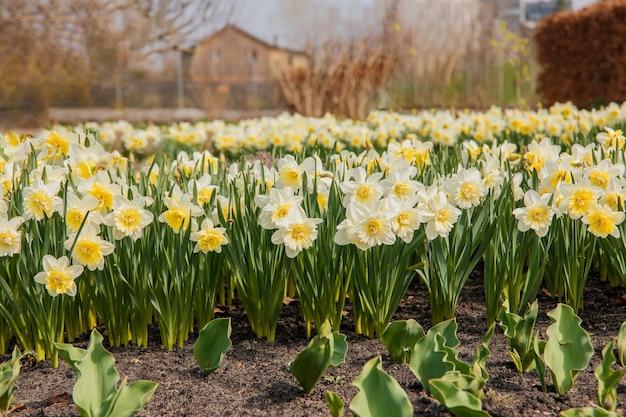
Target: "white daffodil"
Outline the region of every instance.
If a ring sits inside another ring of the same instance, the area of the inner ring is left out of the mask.
[[[443,188],[451,197],[452,204],[464,209],[479,205],[483,196],[487,194],[488,189],[484,186],[482,177],[480,173],[477,169],[473,167],[469,169],[459,168],[459,171],[445,182]]]
[[[349,170],[348,174],[353,180],[344,181],[338,185],[345,195],[343,201],[344,207],[347,207],[353,201],[361,205],[366,206],[372,205],[382,197],[384,190],[380,182],[383,174],[379,172],[368,176],[364,167],[358,167]]]
[[[616,238],[620,237],[620,232],[618,226],[624,219],[624,212],[620,211],[613,211],[608,205],[601,205],[594,202],[590,206],[586,214],[582,217],[581,221],[588,225],[588,230],[594,235],[601,238],[605,238],[610,235]]]
[[[54,297],[60,294],[64,294],[72,297],[76,295],[77,287],[74,280],[81,275],[84,269],[82,265],[70,265],[70,260],[65,255],[57,259],[50,255],[45,255],[43,259],[43,266],[44,270],[35,275],[34,280],[38,283],[43,284],[51,296]]]
[[[153,221],[154,214],[144,209],[146,202],[144,197],[140,196],[131,201],[120,195],[116,195],[113,204],[113,210],[103,218],[103,223],[113,228],[113,235],[116,240],[129,236],[135,241],[141,237],[143,233],[143,229]]]
[[[269,195],[258,195],[254,197],[254,201],[257,206],[262,209],[258,222],[264,229],[271,230],[276,228],[276,221],[287,216],[290,211],[293,207],[299,207],[303,199],[302,196],[294,195],[294,188],[288,187],[282,189],[276,188],[270,189]]]
[[[35,178],[30,186],[23,189],[23,212],[25,219],[32,219],[41,220],[45,217],[51,217],[54,212],[60,212],[63,207],[63,200],[57,195],[60,189],[60,182],[52,181],[46,184],[40,178]]]
[[[562,198],[558,207],[561,212],[566,213],[573,219],[578,219],[587,213],[592,203],[597,202],[601,194],[601,189],[591,184],[590,180],[583,178],[582,180],[574,184],[561,183],[557,189],[558,192]]]
[[[419,229],[420,223],[419,213],[416,207],[417,201],[417,197],[407,200],[403,200],[394,196],[384,199],[383,204],[388,212],[392,212],[391,222],[393,232],[406,243],[410,243],[414,236],[414,232]]]
[[[109,255],[114,251],[115,247],[112,243],[102,239],[99,235],[99,230],[95,227],[91,225],[87,225],[81,230],[80,234],[71,234],[65,242],[64,246],[66,250],[72,250],[71,255],[73,261],[79,264],[87,267],[91,271],[104,269],[104,257]]]
[[[438,236],[447,237],[461,214],[461,210],[449,203],[445,193],[439,191],[436,196],[429,201],[418,204],[418,210],[420,218],[420,222],[426,224],[425,231],[428,239],[433,240]]]
[[[200,207],[192,203],[191,198],[188,194],[181,194],[178,199],[171,197],[164,197],[163,202],[168,209],[157,217],[159,221],[167,224],[177,233],[179,233],[181,229],[187,229],[192,217],[197,217],[204,214],[204,210]]]
[[[99,202],[95,197],[88,195],[84,196],[82,199],[72,191],[68,191],[66,200],[64,217],[68,234],[77,233],[83,223],[95,225],[100,225],[103,220],[102,216],[99,212],[95,211],[99,204]],[[87,215],[87,220],[84,219]]]
[[[114,196],[121,194],[121,189],[120,185],[111,182],[109,175],[103,171],[99,171],[96,175],[92,176],[78,184],[78,191],[83,195],[90,195],[96,198],[99,203],[96,210],[102,213],[106,213],[112,208],[113,204]]]
[[[524,196],[524,201],[525,207],[514,209],[512,213],[518,221],[518,229],[523,232],[530,229],[534,230],[539,237],[543,237],[547,234],[555,213],[554,209],[549,204],[552,194],[545,194],[541,196],[534,190],[528,190]]]
[[[15,217],[8,219],[3,214],[0,218],[0,257],[11,256],[20,252],[21,250],[22,233],[18,229],[25,220],[21,217]]]
[[[194,247],[194,253],[201,251],[204,253],[213,252],[221,253],[222,249],[222,246],[228,244],[228,240],[225,235],[226,229],[222,227],[214,227],[214,223],[210,218],[205,218],[202,223],[199,230],[191,233],[190,240],[197,243]]]
[[[303,250],[310,248],[317,237],[317,225],[322,222],[322,218],[308,218],[302,207],[296,206],[290,210],[288,215],[277,220],[276,222],[277,230],[271,235],[271,242],[277,245],[284,244],[286,255],[290,258],[294,258]]]

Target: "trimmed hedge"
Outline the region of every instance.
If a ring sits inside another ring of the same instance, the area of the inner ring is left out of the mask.
[[[537,90],[546,105],[556,102],[572,101],[578,107],[593,107],[614,102],[622,102],[626,100],[626,0],[615,0],[598,3],[578,11],[568,11],[555,14],[541,20],[535,29],[534,36],[538,51],[538,61],[542,68],[537,81]]]

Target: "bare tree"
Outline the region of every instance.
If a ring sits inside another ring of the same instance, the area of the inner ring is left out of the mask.
[[[209,21],[226,20],[234,12],[233,2],[225,2],[205,0],[13,0],[0,2],[0,76],[3,81],[0,86],[0,107],[26,107],[43,110],[53,102],[72,102],[78,104],[88,104],[91,85],[112,85],[119,82],[121,76],[129,66],[165,51],[170,51],[197,41],[199,37],[204,35],[199,29]]]

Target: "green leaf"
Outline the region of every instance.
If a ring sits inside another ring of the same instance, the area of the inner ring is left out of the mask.
[[[73,399],[82,417],[91,416],[103,416],[108,414],[100,412],[102,408],[106,409],[110,404],[112,397],[116,392],[116,387],[119,380],[119,375],[114,366],[115,360],[113,356],[103,348],[102,344],[103,338],[95,329],[91,334],[89,342],[83,358],[74,362],[74,367],[77,373],[76,382],[73,391]]]
[[[389,324],[381,336],[381,340],[387,349],[392,360],[397,363],[409,363],[411,353],[417,341],[425,335],[423,328],[413,319],[408,320],[396,321]]]
[[[333,341],[333,353],[331,358],[330,365],[334,367],[339,365],[345,362],[345,356],[347,352],[348,348],[346,336],[337,331],[332,333]]]
[[[350,404],[350,408],[356,416],[363,417],[387,417],[396,416],[400,417],[413,415],[413,409],[406,393],[395,379],[383,371],[381,355],[379,355],[366,363],[362,371],[353,384],[359,391]]]
[[[604,409],[596,407],[585,407],[583,408],[575,408],[563,411],[559,414],[563,417],[622,417],[621,415],[613,411],[604,410]]]
[[[534,365],[533,340],[533,333],[538,311],[538,305],[537,301],[533,302],[529,310],[523,318],[516,314],[509,311],[509,303],[505,300],[504,306],[497,318],[500,326],[502,328],[511,348],[510,354],[518,372],[527,372],[533,369]]]
[[[307,394],[311,393],[314,387],[330,364],[333,353],[333,346],[334,338],[332,334],[324,331],[324,336],[319,334],[313,338],[307,347],[296,356],[289,368],[291,372],[301,385]],[[319,329],[322,333],[324,325]]]
[[[55,346],[61,358],[72,367],[75,368],[75,362],[82,360],[85,356],[87,351],[84,349],[76,347],[70,344],[59,343],[55,343]]]
[[[489,349],[489,344],[493,335],[496,326],[493,322],[483,337],[480,347],[476,347],[474,354],[474,359],[472,362],[472,372],[476,375],[480,375],[483,380],[486,381],[489,379],[489,374],[486,367],[487,359],[491,356],[491,352]]]
[[[602,352],[602,361],[595,369],[594,374],[598,380],[598,402],[604,409],[614,411],[617,405],[617,387],[626,372],[626,366],[618,370],[613,370],[612,366],[617,362],[613,352],[615,339],[612,339],[604,348]]]
[[[543,359],[543,354],[545,350],[545,346],[546,342],[539,339],[539,330],[535,334],[533,341],[533,353],[535,365],[535,369],[537,373],[541,383],[543,392],[546,392],[547,390],[545,379],[545,363]]]
[[[133,415],[143,408],[152,398],[158,384],[152,381],[139,380],[134,382],[127,386],[125,378],[122,384],[121,384],[118,396],[113,407],[107,415],[118,417],[129,417]]]
[[[328,404],[331,417],[343,417],[344,406],[343,402],[339,396],[335,392],[327,391],[325,395]]]
[[[626,366],[626,320],[620,327],[617,337],[617,345],[618,355],[620,362],[622,366]]]
[[[219,318],[211,321],[199,332],[198,338],[194,346],[194,352],[196,360],[206,376],[209,374],[218,368],[222,361],[225,353],[232,345],[230,337],[232,331],[230,318]]]
[[[570,306],[559,303],[556,308],[547,313],[553,323],[547,328],[548,339],[545,346],[544,357],[545,364],[550,370],[557,393],[563,394],[571,390],[574,381],[578,373],[586,368],[594,351],[589,333],[580,326],[581,320]]]
[[[15,382],[19,376],[21,367],[21,359],[24,355],[20,353],[20,352],[16,345],[12,353],[12,358],[4,363],[0,364],[0,415],[10,407],[14,400],[13,393],[17,388]]]
[[[430,394],[429,380],[435,378],[440,378],[447,372],[454,369],[455,363],[448,360],[450,355],[449,351],[441,350],[442,346],[454,348],[460,344],[456,336],[456,331],[457,327],[455,319],[451,319],[442,322],[430,328],[426,335],[418,340],[410,357],[410,368],[422,384],[426,392]],[[440,344],[437,344],[437,336],[439,336]]]
[[[471,393],[461,389],[452,382],[444,378],[436,378],[429,381],[431,388],[431,393],[436,399],[456,416],[461,417],[487,417],[491,415],[482,410],[482,402]]]
[[[125,377],[118,388],[119,375],[114,366],[115,360],[111,354],[105,350],[102,344],[103,338],[97,331],[93,330],[86,350],[72,347],[66,344],[55,344],[62,358],[67,360],[76,371],[76,381],[73,391],[73,400],[79,412],[82,417],[130,417],[140,410],[151,398],[157,386],[153,381],[137,381],[127,386]]]

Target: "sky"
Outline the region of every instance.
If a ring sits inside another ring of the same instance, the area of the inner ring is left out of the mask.
[[[228,21],[255,36],[271,44],[275,44],[280,47],[292,49],[303,49],[307,43],[319,38],[326,39],[334,36],[341,37],[347,34],[367,30],[372,27],[375,20],[374,9],[375,0],[235,0],[235,11]],[[213,27],[207,27],[207,35],[217,28]]]
[[[311,41],[336,37],[341,38],[350,34],[363,35],[380,21],[384,0],[233,0],[234,12],[228,19],[228,23],[234,24],[258,38],[284,48],[302,50]],[[599,0],[571,0],[574,11],[589,5]],[[422,0],[400,0],[406,11],[411,8],[411,3],[422,4]],[[206,27],[206,37],[221,27],[216,24]],[[454,3],[466,0],[428,0],[434,3]]]

